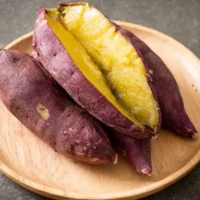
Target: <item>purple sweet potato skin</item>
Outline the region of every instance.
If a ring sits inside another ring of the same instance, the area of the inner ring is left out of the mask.
[[[152,129],[147,127],[145,131],[143,131],[120,113],[94,86],[88,81],[75,65],[69,55],[66,51],[61,43],[56,36],[49,27],[45,18],[45,9],[40,9],[38,13],[38,18],[35,25],[33,39],[33,49],[35,50],[34,55],[43,65],[43,66],[53,77],[67,92],[80,106],[84,108],[93,116],[105,124],[111,127],[119,132],[133,136],[137,138],[146,138],[154,134]]]
[[[44,73],[41,69],[41,64],[28,55],[14,50],[4,50],[0,52],[0,95],[1,99],[5,105],[25,126],[51,146],[54,150],[74,159],[93,164],[103,164],[114,163],[116,160],[116,155],[111,146],[109,139],[100,125],[84,110],[74,103],[72,99],[67,94],[55,81]],[[43,105],[48,111],[49,117],[45,118],[39,114],[36,108],[38,104]]]
[[[185,110],[183,102],[178,85],[175,79],[170,71],[160,57],[153,52],[147,45],[131,32],[127,30],[123,29],[118,26],[118,28],[121,32],[127,39],[135,48],[138,53],[140,53],[140,56],[144,62],[145,61],[148,69],[152,71],[152,77],[153,85],[155,86],[156,92],[158,99],[159,104],[161,109],[162,115],[163,126],[168,129],[181,136],[189,138],[195,138],[197,132],[193,124],[189,118]]]
[[[111,139],[114,145],[118,151],[122,153],[122,154],[128,161],[133,168],[137,170],[137,172],[150,176],[152,172],[151,157],[151,139],[144,139],[142,140],[131,137],[127,135],[121,134],[115,131],[114,130],[111,134]]]

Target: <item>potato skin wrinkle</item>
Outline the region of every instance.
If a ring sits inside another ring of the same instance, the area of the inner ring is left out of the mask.
[[[14,50],[6,50],[0,52],[0,98],[11,113],[17,118],[29,129],[44,141],[51,146],[54,150],[74,159],[93,164],[112,164],[116,163],[117,156],[111,146],[109,139],[104,131],[97,121],[92,118],[87,112],[74,103],[72,99],[67,94],[43,69],[40,63],[27,54],[22,53]]]
[[[35,57],[42,63],[45,70],[49,72],[52,76],[67,92],[78,104],[89,112],[93,116],[105,124],[122,133],[139,138],[146,138],[154,134],[154,130],[147,126],[143,128],[143,129],[135,124],[118,111],[92,84],[86,79],[82,73],[77,67],[68,53],[60,41],[56,36],[49,26],[48,23],[44,23],[45,19],[47,22],[46,16],[46,12],[43,8],[38,12],[39,14],[35,25],[33,39],[33,50],[38,53],[34,53]]]

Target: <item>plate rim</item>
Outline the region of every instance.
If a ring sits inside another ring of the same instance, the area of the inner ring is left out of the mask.
[[[159,191],[165,188],[174,183],[180,179],[192,170],[200,161],[200,148],[199,151],[192,157],[188,163],[178,170],[169,176],[161,180],[156,182],[148,187],[144,186],[138,189],[129,190],[124,192],[113,193],[103,194],[98,194],[98,196],[91,195],[87,194],[72,192],[66,192],[62,190],[56,189],[46,185],[38,183],[24,176],[20,175],[14,170],[10,168],[2,161],[0,156],[0,171],[5,175],[18,184],[27,189],[31,191],[47,197],[54,198],[65,199],[69,198],[76,199],[98,200],[107,199],[121,199],[133,197],[134,198],[141,198],[150,195]],[[200,65],[200,61],[198,57],[192,52],[187,48],[179,42],[171,37],[159,31],[141,25],[135,24],[128,22],[118,21],[114,21],[123,26],[142,30],[146,32],[151,32],[160,37],[165,39],[170,40],[177,45],[186,52]],[[14,45],[25,39],[32,37],[33,33],[32,31],[27,34],[23,35],[7,45],[4,49],[9,49]]]

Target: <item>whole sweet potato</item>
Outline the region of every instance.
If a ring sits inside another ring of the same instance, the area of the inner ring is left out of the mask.
[[[170,71],[160,57],[153,52],[146,44],[131,32],[127,30],[122,29],[121,27],[117,26],[120,31],[135,48],[140,54],[142,59],[146,62],[153,78],[153,83],[156,89],[158,99],[162,114],[163,122],[162,121],[163,126],[177,134],[181,136],[191,138],[196,138],[197,132],[193,124],[189,118],[185,110],[183,102],[179,89],[178,85],[175,79]]]
[[[34,55],[43,65],[43,66],[68,93],[79,105],[83,107],[92,115],[107,125],[120,132],[139,138],[146,138],[158,132],[147,126],[143,125],[125,109],[121,109],[122,107],[112,93],[102,75],[102,74],[93,62],[84,49],[74,38],[70,33],[66,31],[58,21],[53,19],[55,15],[51,16],[52,13],[50,13],[44,9],[40,9],[38,13],[38,17],[35,25],[33,39],[33,48],[35,51]],[[105,89],[101,91],[106,94],[104,95],[87,80],[84,73],[92,68],[96,68],[91,72],[90,77],[96,84],[100,83],[99,86]],[[85,68],[84,72],[81,71],[77,68],[76,63],[80,64],[81,66]],[[110,102],[113,101],[116,107]],[[68,46],[68,51],[66,51],[66,46]],[[134,125],[133,121],[136,122]]]
[[[134,138],[124,134],[121,134],[115,131],[114,130],[111,134],[111,140],[118,151],[122,153],[122,154],[128,161],[133,168],[136,169],[137,172],[150,176],[152,172],[151,157],[151,139],[142,139],[144,140]]]
[[[73,102],[64,90],[50,77],[45,74],[41,69],[41,64],[28,55],[14,50],[4,50],[0,52],[0,97],[5,105],[24,125],[47,143],[54,149],[59,152],[74,159],[93,164],[100,164],[117,163],[117,157],[111,146],[109,139],[99,124],[85,111]]]

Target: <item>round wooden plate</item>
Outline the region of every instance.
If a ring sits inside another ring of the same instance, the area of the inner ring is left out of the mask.
[[[61,199],[123,199],[137,199],[154,193],[168,186],[178,180],[192,169],[200,161],[200,138],[195,140],[189,140],[181,138],[165,130],[161,130],[160,136],[152,142],[152,151],[153,173],[151,177],[147,177],[136,173],[128,164],[124,159],[120,157],[119,162],[116,166],[94,166],[73,161],[57,153],[49,147],[28,130],[0,103],[0,168],[3,173],[21,185],[35,192],[52,198]],[[140,38],[146,42],[166,63],[174,75],[179,85],[183,97],[186,110],[197,129],[200,133],[200,103],[200,63],[197,57],[182,45],[173,39],[161,33],[151,29],[128,23],[118,22],[124,27],[134,32]],[[11,49],[16,49],[30,53],[31,49],[32,32],[10,43],[6,48]]]

